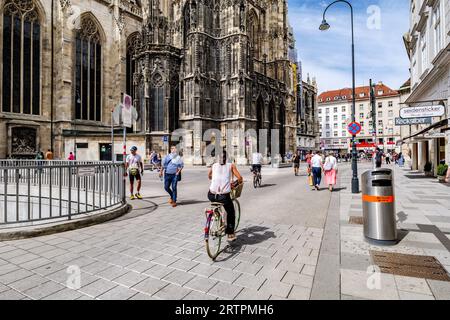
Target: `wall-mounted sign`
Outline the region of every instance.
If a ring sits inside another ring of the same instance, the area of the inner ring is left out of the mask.
[[[432,132],[424,134],[424,138],[445,138],[446,136],[447,135],[443,132]]]
[[[94,176],[95,174],[95,167],[78,167],[77,174],[79,177],[83,177]]]
[[[432,122],[432,118],[414,118],[408,119],[396,118],[395,121],[395,125],[397,126],[416,125],[427,124],[431,124]]]
[[[404,119],[418,118],[433,117],[440,117],[445,115],[445,106],[441,105],[437,105],[433,106],[411,107],[401,109],[400,112],[400,117]]]

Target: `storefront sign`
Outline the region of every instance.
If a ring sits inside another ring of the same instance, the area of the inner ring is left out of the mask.
[[[432,118],[414,118],[408,119],[396,118],[395,121],[395,125],[398,126],[416,125],[427,124],[431,124],[432,122]]]
[[[432,106],[414,107],[404,108],[400,110],[400,117],[403,119],[419,118],[432,117],[440,117],[445,115],[445,106],[441,105],[434,105],[436,106]]]

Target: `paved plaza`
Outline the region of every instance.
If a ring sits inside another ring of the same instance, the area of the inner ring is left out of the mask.
[[[237,242],[225,249],[215,263],[206,254],[203,235],[208,184],[206,168],[186,168],[179,189],[179,206],[174,209],[168,203],[168,198],[156,173],[147,171],[144,180],[144,200],[131,202],[134,208],[129,214],[110,222],[73,231],[36,238],[0,243],[0,299],[114,299],[151,300],[155,299],[196,300],[218,299],[233,300],[259,299],[263,300],[354,299],[450,299],[450,282],[374,273],[369,251],[374,250],[433,256],[450,272],[450,206],[449,187],[400,168],[395,168],[397,209],[402,241],[398,245],[390,247],[376,247],[364,241],[362,226],[349,223],[349,217],[362,216],[361,195],[352,195],[350,188],[351,171],[349,164],[341,164],[339,187],[334,194],[325,189],[319,192],[310,190],[303,166],[301,177],[294,177],[292,169],[263,168],[263,188],[255,190],[251,185],[251,174],[247,167],[240,168],[247,182],[241,200],[242,219]],[[374,275],[380,280],[375,289],[368,282]],[[370,168],[370,164],[360,164],[360,173]]]

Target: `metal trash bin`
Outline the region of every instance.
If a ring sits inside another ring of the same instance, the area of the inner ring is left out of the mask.
[[[364,235],[368,240],[372,240],[376,242],[383,242],[387,244],[390,242],[396,243],[397,239],[397,229],[395,203],[394,184],[393,171],[390,169],[378,169],[365,172],[362,176],[362,193],[364,224]]]

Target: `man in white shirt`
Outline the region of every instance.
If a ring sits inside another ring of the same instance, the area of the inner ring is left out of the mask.
[[[313,178],[313,183],[316,190],[319,191],[322,177],[323,159],[319,151],[316,151],[316,154],[312,157],[311,162]]]
[[[134,146],[130,148],[131,154],[127,156],[126,161],[126,172],[125,174],[129,176],[130,184],[130,192],[131,194],[130,199],[132,200],[139,199],[143,199],[140,193],[142,177],[144,173],[144,168],[141,156],[137,152],[138,148]],[[137,194],[133,194],[134,190],[134,183],[135,179],[137,182]]]
[[[257,152],[254,152],[252,156],[252,171],[255,172],[261,172],[262,166],[263,157],[261,153]]]

